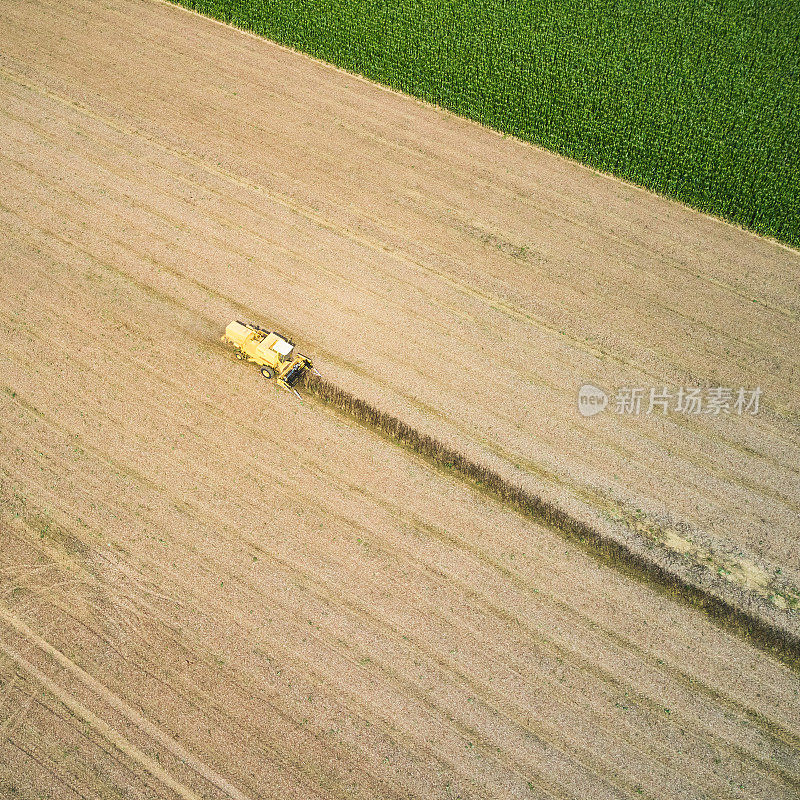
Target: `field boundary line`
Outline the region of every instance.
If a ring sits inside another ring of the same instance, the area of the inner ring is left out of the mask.
[[[142,0],[148,3],[178,9],[188,15],[201,18],[218,26],[279,49],[285,53],[304,58],[320,66],[384,92],[414,103],[465,124],[476,127],[501,139],[509,139],[518,144],[535,149],[551,157],[611,182],[619,184],[650,197],[654,197],[715,223],[730,226],[744,233],[793,253],[800,253],[800,248],[784,242],[771,235],[759,233],[737,222],[690,205],[675,197],[660,193],[643,185],[603,170],[511,133],[505,132],[430,101],[402,91],[327,61],[319,57],[274,40],[231,22],[224,21],[186,6],[176,0]]]
[[[358,233],[343,225],[338,225],[299,201],[264,185],[250,180],[218,165],[195,153],[169,147],[156,138],[106,117],[88,108],[84,104],[43,85],[38,85],[2,63],[2,54],[0,54],[0,75],[26,89],[41,95],[105,125],[118,133],[143,140],[161,152],[179,159],[248,191],[264,196],[274,203],[318,226],[365,249],[393,259],[444,284],[457,293],[486,304],[497,313],[549,334],[565,336],[577,349],[599,359],[609,359],[624,366],[639,368],[631,360],[612,352],[606,352],[574,336],[559,333],[557,327],[549,325],[534,315],[521,309],[498,295],[478,290],[404,253],[394,246],[377,241]],[[177,7],[165,0],[149,0],[155,3]]]

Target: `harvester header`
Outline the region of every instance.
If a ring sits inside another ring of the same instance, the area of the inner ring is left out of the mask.
[[[233,344],[238,358],[252,362],[260,366],[262,375],[268,379],[275,379],[280,386],[297,394],[295,386],[302,378],[307,370],[311,370],[318,374],[308,357],[295,352],[295,345],[286,337],[276,332],[269,331],[255,324],[238,321],[233,321],[226,328],[222,341]]]

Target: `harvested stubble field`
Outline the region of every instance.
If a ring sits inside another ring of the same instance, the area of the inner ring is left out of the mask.
[[[298,338],[329,380],[573,514],[697,572],[711,573],[789,630],[798,575],[797,253],[221,25],[158,2],[10,2],[0,7],[0,187],[1,304],[0,796],[12,798],[529,797],[792,798],[800,791],[800,682],[796,670],[686,604],[599,562],[562,537],[315,400],[276,393],[218,343],[223,326],[236,316],[270,324]],[[692,383],[763,386],[764,411],[748,419],[578,417],[574,392],[585,379],[606,386]]]

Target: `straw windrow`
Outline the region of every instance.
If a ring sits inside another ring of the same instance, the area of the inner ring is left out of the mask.
[[[317,375],[307,373],[303,384],[306,392],[357,421],[378,431],[390,439],[412,450],[434,466],[457,476],[527,517],[545,525],[571,541],[575,542],[597,559],[624,571],[631,576],[648,581],[669,594],[702,609],[722,625],[743,634],[790,665],[800,667],[800,637],[768,618],[763,612],[763,602],[743,590],[723,582],[711,574],[698,573],[698,565],[693,565],[695,578],[683,571],[679,559],[662,547],[645,553],[636,552],[623,541],[612,538],[589,524],[574,517],[555,504],[511,482],[492,469],[476,462],[435,438],[424,433]]]

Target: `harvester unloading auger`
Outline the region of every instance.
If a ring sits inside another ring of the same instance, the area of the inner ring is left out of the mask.
[[[233,321],[226,328],[223,340],[234,345],[238,358],[248,360],[260,366],[262,375],[268,379],[276,379],[277,384],[300,396],[294,386],[302,379],[307,369],[319,374],[308,357],[294,352],[295,345],[283,335],[269,331],[256,325],[239,321]]]

